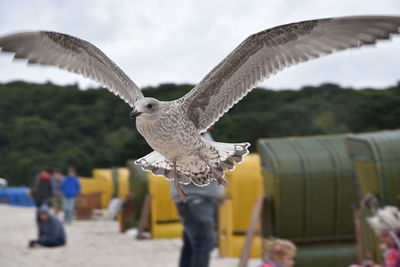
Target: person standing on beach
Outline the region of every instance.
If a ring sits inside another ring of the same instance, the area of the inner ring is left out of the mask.
[[[63,194],[61,191],[61,186],[63,182],[64,178],[62,171],[60,168],[56,168],[52,177],[52,185],[54,194],[53,195],[53,201],[54,215],[57,216],[62,209],[63,205]]]
[[[77,196],[80,192],[80,185],[79,180],[76,174],[75,168],[71,167],[68,169],[68,173],[63,181],[61,185],[61,190],[64,196],[63,200],[64,214],[64,222],[68,224],[72,223],[72,222],[74,215],[74,211],[76,199]]]
[[[183,185],[184,190],[189,194],[187,200],[184,204],[179,196],[173,183],[171,183],[170,190],[172,198],[176,205],[183,225],[183,243],[179,263],[179,267],[208,267],[209,265],[211,251],[216,245],[216,231],[215,233],[216,219],[217,203],[223,196],[224,187],[218,185],[217,181],[213,180],[210,184],[204,187],[199,187],[193,184]],[[212,141],[211,135],[207,132],[203,134],[203,138]]]
[[[49,206],[51,206],[51,201],[53,194],[53,188],[51,182],[51,172],[50,168],[46,167],[43,167],[40,172],[35,178],[31,187],[30,192],[30,196],[34,201],[37,208],[39,209],[41,205],[45,204]]]

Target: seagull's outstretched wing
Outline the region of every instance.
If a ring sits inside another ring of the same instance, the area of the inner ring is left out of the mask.
[[[76,73],[93,80],[103,85],[126,102],[132,107],[137,99],[142,98],[143,94],[137,85],[112,61],[102,52],[96,47],[88,42],[69,35],[53,32],[40,31],[38,32],[26,32],[9,35],[0,38],[0,50],[4,52],[11,52],[15,53],[14,58],[23,58],[28,60],[28,63],[32,63],[55,66]]]
[[[358,17],[343,17],[306,21],[279,26],[249,36],[221,62],[194,88],[187,94],[179,100],[185,109],[189,118],[202,133],[213,124],[228,110],[264,79],[287,67],[338,51],[353,47],[358,47],[365,44],[373,44],[378,40],[390,38],[390,34],[399,33],[400,17],[376,16],[362,16]]]

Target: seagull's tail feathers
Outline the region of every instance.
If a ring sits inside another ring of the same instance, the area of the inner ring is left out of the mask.
[[[220,166],[221,164],[222,169],[234,170],[235,167],[234,162],[240,163],[243,161],[243,157],[248,154],[249,154],[248,147],[251,145],[248,143],[238,143],[234,144],[228,143],[213,142],[207,141],[212,144],[211,145],[215,147],[218,152],[219,156]]]
[[[251,145],[248,143],[233,144],[208,141],[204,140],[206,144],[206,148],[201,151],[201,155],[187,158],[176,161],[177,177],[180,184],[188,184],[191,182],[198,186],[205,186],[218,176],[224,179],[224,171],[227,169],[232,171],[235,167],[234,162],[239,163],[243,161],[243,157],[249,153],[247,148]],[[174,180],[173,163],[154,150],[153,152],[135,161],[144,171],[148,171],[157,176],[163,176],[170,180]]]
[[[224,179],[226,170],[234,170],[235,166],[235,162],[240,164],[243,160],[243,157],[249,153],[248,148],[251,144],[247,143],[238,143],[234,144],[230,143],[223,143],[203,140],[206,145],[206,147],[200,151],[199,159],[197,161],[197,166],[191,170],[191,181],[198,186],[207,186],[213,179],[217,180],[219,184],[226,184]]]

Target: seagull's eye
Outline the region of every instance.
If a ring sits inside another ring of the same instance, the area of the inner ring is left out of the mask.
[[[153,106],[152,104],[148,104],[147,106],[150,110]]]

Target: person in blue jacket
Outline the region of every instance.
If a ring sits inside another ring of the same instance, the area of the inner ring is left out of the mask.
[[[64,221],[67,225],[71,223],[74,216],[74,211],[76,199],[77,196],[80,192],[80,185],[79,180],[76,174],[75,168],[70,167],[68,170],[68,174],[65,177],[61,185],[61,192],[63,193],[64,199],[63,197],[64,217]]]
[[[66,235],[62,223],[58,219],[58,218],[50,214],[49,207],[44,203],[39,209],[37,213],[38,238],[39,239],[30,241],[29,246],[30,248],[45,247],[51,247],[62,246],[66,244]]]

